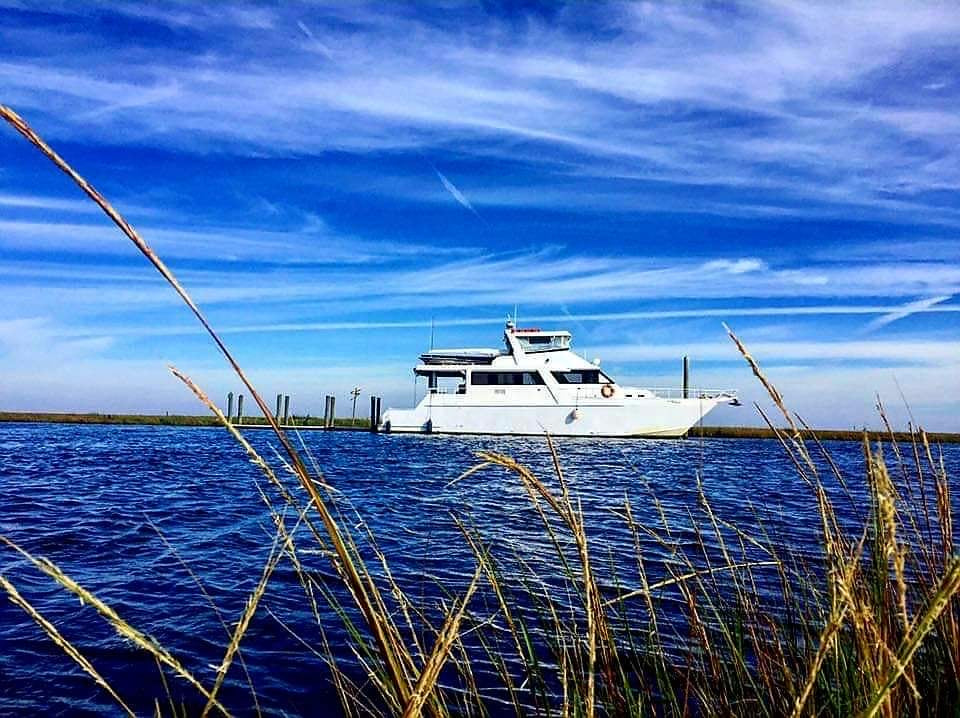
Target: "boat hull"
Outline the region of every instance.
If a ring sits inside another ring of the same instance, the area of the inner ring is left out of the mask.
[[[487,434],[494,435],[542,435],[546,433],[556,436],[651,437],[675,438],[681,437],[719,403],[725,403],[718,399],[669,399],[653,397],[621,402],[607,401],[574,405],[516,405],[424,403],[413,409],[406,410],[390,409],[384,415],[381,428],[385,431],[403,433]]]

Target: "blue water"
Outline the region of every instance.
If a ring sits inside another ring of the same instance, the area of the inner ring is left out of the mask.
[[[0,532],[35,554],[46,556],[116,609],[126,620],[156,638],[209,686],[227,641],[225,630],[185,565],[198,577],[229,625],[237,620],[270,552],[275,529],[256,487],[265,480],[223,429],[49,425],[0,425]],[[444,591],[461,592],[473,570],[473,557],[451,515],[472,523],[507,563],[519,557],[560,578],[548,539],[518,480],[500,469],[489,469],[449,484],[476,462],[475,451],[490,450],[506,453],[527,464],[556,489],[549,452],[544,440],[483,437],[461,438],[307,432],[301,438],[351,514],[350,524],[367,523],[399,583],[427,606],[436,606]],[[716,514],[748,531],[763,529],[793,553],[814,552],[818,525],[814,501],[775,440],[708,440],[665,441],[568,439],[557,442],[560,460],[572,490],[582,501],[589,535],[605,588],[637,586],[632,534],[618,514],[629,499],[635,521],[659,531],[666,516],[676,546],[694,542],[692,523],[698,513],[698,476]],[[241,648],[263,712],[271,715],[339,713],[326,665],[290,633],[317,647],[321,637],[288,560],[281,563]],[[70,661],[22,611],[0,597],[0,714],[116,714],[113,701]],[[137,712],[152,713],[154,700],[168,700],[152,658],[121,639],[97,615],[6,548],[0,546],[0,571],[76,645]],[[856,443],[829,442],[828,449],[851,485],[852,503],[833,487],[842,519],[852,524],[863,507],[862,448]],[[241,666],[234,664],[222,697],[241,716],[254,710]],[[335,655],[347,658],[342,627],[331,613],[322,617]],[[173,695],[194,707],[197,695],[181,680],[167,676]],[[262,430],[247,434],[264,456],[273,456],[276,440]],[[308,570],[329,576],[329,564],[319,552],[303,553]],[[958,475],[960,446],[943,448],[949,474]],[[667,560],[668,550],[651,539],[642,539],[645,554]]]

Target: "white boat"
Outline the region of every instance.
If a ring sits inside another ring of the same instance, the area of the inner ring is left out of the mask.
[[[431,350],[423,354],[414,370],[416,377],[426,377],[427,391],[414,409],[387,409],[378,428],[385,432],[525,435],[637,437],[681,437],[718,404],[740,404],[734,391],[642,388],[622,386],[599,368],[599,360],[589,361],[572,351],[570,332],[518,328],[508,320],[504,333],[506,350],[488,349]]]

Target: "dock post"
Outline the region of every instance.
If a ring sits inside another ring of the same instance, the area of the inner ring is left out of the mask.
[[[284,424],[288,423],[290,415],[290,395],[284,395],[283,404],[283,420]]]
[[[686,355],[683,357],[682,368],[682,376],[683,398],[689,398],[689,359]]]
[[[227,399],[227,406],[226,417],[228,422],[232,422],[233,418],[234,395],[233,392],[228,392]]]
[[[237,423],[242,425],[243,413],[243,405],[244,395],[239,393],[237,404]]]

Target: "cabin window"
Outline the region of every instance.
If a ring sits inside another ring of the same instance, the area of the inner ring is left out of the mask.
[[[592,369],[584,370],[562,371],[551,372],[559,384],[597,384],[609,382],[608,377],[598,370]]]
[[[489,385],[540,385],[544,384],[542,377],[537,372],[480,372],[474,371],[471,375],[471,384],[480,386]]]
[[[418,377],[422,376],[427,378],[427,389],[429,393],[434,394],[465,393],[466,389],[465,379],[466,375],[466,371],[451,371],[439,370],[437,371],[420,371],[415,374]]]

